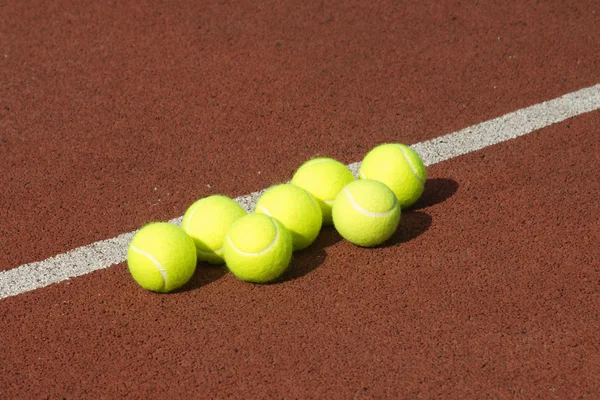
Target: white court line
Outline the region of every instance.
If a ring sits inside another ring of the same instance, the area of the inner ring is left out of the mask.
[[[582,114],[600,109],[600,84],[598,84],[508,114],[434,139],[418,143],[411,146],[422,158],[425,165],[431,165],[527,134],[537,130]],[[117,264],[125,261],[129,242],[135,233],[134,231],[109,239],[96,242],[41,261],[26,264],[0,273],[0,299],[14,296]],[[264,191],[259,191],[235,199],[248,211],[252,211],[257,200]],[[348,166],[356,176],[361,162],[355,162]],[[180,226],[182,217],[169,221]]]

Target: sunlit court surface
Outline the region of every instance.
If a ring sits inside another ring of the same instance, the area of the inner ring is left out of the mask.
[[[0,339],[0,386],[6,399],[286,398],[291,399],[600,399],[600,6],[594,1],[453,2],[368,1],[322,2],[276,1],[80,2],[0,1]],[[298,167],[314,157],[329,157],[344,163],[356,177],[364,156],[382,143],[405,143],[420,156],[428,172],[423,193],[413,207],[403,210],[397,230],[382,245],[366,248],[349,243],[333,226],[323,226],[313,244],[295,253],[284,274],[272,282],[257,284],[240,280],[225,266],[199,261],[190,282],[168,294],[145,290],[131,276],[126,259],[129,243],[140,228],[153,221],[181,225],[183,214],[195,201],[217,193],[229,197],[250,213],[266,189],[290,181]]]

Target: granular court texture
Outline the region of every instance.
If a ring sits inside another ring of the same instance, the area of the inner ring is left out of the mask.
[[[5,271],[136,229],[148,221],[176,219],[197,199],[215,193],[236,197],[289,180],[297,167],[312,156],[330,156],[347,164],[360,160],[369,149],[382,142],[418,143],[598,83],[600,51],[599,9],[593,1],[461,2],[346,1],[326,2],[271,1],[81,2],[8,0],[0,5],[0,269]],[[331,228],[325,228],[311,247],[295,254],[290,271],[276,284],[254,285],[238,281],[224,269],[201,264],[189,285],[174,294],[160,295],[144,291],[131,279],[125,263],[0,301],[0,384],[5,398],[341,398],[495,398],[552,399],[600,397],[600,277],[599,226],[600,114],[596,110],[513,140],[431,166],[423,198],[403,216],[398,231],[386,245],[367,250],[347,243]]]

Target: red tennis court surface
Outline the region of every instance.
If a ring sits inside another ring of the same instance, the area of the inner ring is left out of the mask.
[[[346,163],[358,162],[374,145],[391,140],[413,145],[600,82],[600,7],[594,1],[456,2],[351,1],[341,2],[262,1],[140,2],[123,5],[107,2],[15,1],[0,2],[0,272],[9,270],[136,229],[147,221],[178,218],[195,199],[218,192],[235,198],[289,179],[300,163],[315,155],[332,156]],[[254,285],[235,280],[225,269],[200,265],[190,284],[176,294],[160,295],[141,290],[129,276],[125,263],[0,300],[0,384],[5,398],[41,399],[122,398],[516,398],[531,399],[600,398],[600,133],[600,112],[596,110],[536,131],[528,135],[430,166],[425,194],[416,207],[404,213],[399,230],[386,246],[363,250],[343,241],[332,228],[325,228],[311,248],[295,254],[290,271],[278,284]]]

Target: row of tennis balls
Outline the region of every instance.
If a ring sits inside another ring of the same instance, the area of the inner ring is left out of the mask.
[[[214,195],[198,200],[190,206],[184,215],[181,227],[163,222],[150,223],[138,231],[129,245],[127,259],[129,270],[136,282],[146,289],[157,292],[170,292],[186,284],[194,273],[198,260],[214,264],[225,264],[236,277],[245,281],[263,283],[275,280],[289,267],[293,252],[305,249],[316,239],[323,225],[333,225],[343,238],[359,246],[372,247],[383,243],[395,232],[401,217],[401,210],[410,207],[423,193],[427,170],[418,154],[409,147],[398,143],[388,143],[372,148],[362,161],[357,180],[345,165],[331,158],[317,158],[306,162],[295,173],[290,183],[271,186],[257,201],[254,212],[248,214],[240,204],[226,196]]]

